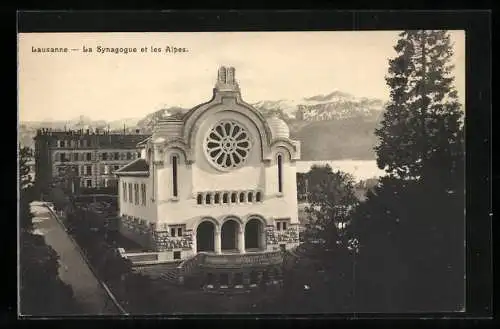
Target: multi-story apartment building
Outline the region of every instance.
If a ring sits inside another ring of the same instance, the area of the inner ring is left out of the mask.
[[[136,130],[136,134],[122,134],[96,130],[92,132],[89,128],[85,131],[81,130],[56,131],[49,129],[39,129],[35,138],[35,159],[36,185],[42,189],[56,182],[58,178],[72,181],[76,186],[92,188],[110,187],[116,185],[115,171],[140,156],[137,144],[149,136],[143,135]]]

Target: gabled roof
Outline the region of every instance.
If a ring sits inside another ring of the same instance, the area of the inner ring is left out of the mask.
[[[145,159],[140,158],[135,160],[116,171],[114,172],[118,176],[122,175],[133,176],[140,176],[149,175],[149,165],[145,160]]]
[[[140,147],[146,144],[151,138],[151,136],[150,136],[137,143],[137,145],[135,146]]]

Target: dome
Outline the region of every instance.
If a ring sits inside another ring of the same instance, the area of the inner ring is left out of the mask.
[[[266,120],[269,126],[272,133],[273,138],[289,138],[290,132],[289,133],[289,128],[286,122],[285,122],[281,119],[275,116]]]
[[[156,124],[154,129],[153,138],[159,137],[164,139],[162,142],[166,140],[170,140],[182,137],[182,132],[183,122],[180,120],[162,120]]]
[[[153,143],[156,144],[160,144],[165,142],[166,141],[165,138],[161,137],[159,137],[155,139]]]

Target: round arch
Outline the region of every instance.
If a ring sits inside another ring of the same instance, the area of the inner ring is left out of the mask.
[[[196,252],[215,252],[215,237],[217,228],[215,223],[210,220],[203,220],[197,225],[195,233],[196,239]]]
[[[245,246],[245,250],[250,251],[257,251],[265,249],[265,230],[266,222],[261,218],[253,216],[249,218],[246,222],[244,228]]]
[[[221,225],[221,250],[232,251],[238,250],[239,240],[239,234],[241,230],[242,226],[241,221],[238,217],[233,216],[229,216],[224,219]]]
[[[221,221],[221,228],[224,223],[230,220],[233,220],[237,222],[243,230],[243,228],[245,224],[245,222],[239,217],[235,215],[228,215],[224,217],[223,217]]]
[[[199,225],[203,222],[207,221],[212,223],[215,227],[218,232],[220,230],[220,226],[218,222],[215,218],[206,216],[207,217],[202,217],[197,220],[196,221],[192,227],[193,231],[196,232],[198,228]]]
[[[196,136],[198,129],[197,121],[203,118],[205,114],[213,110],[218,111],[219,106],[224,104],[223,99],[227,99],[229,97],[222,97],[222,95],[215,91],[213,99],[208,102],[201,104],[189,111],[184,118],[185,122],[183,129],[183,139],[189,148],[193,149],[196,142],[194,136]],[[261,147],[261,157],[264,158],[264,155],[268,153],[272,134],[269,126],[263,115],[257,110],[250,105],[241,100],[241,97],[239,93],[232,94],[234,101],[234,106],[238,107],[237,113],[247,117],[252,123],[258,131]],[[226,108],[224,111],[228,111]]]
[[[251,219],[255,218],[260,220],[263,224],[265,226],[273,226],[273,223],[271,219],[267,219],[261,215],[259,214],[249,214],[245,219],[245,223],[246,223]]]

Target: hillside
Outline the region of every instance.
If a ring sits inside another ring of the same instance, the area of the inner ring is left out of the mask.
[[[290,134],[292,138],[301,141],[301,160],[339,160],[343,159],[364,160],[371,160],[375,159],[375,154],[373,149],[377,141],[374,131],[378,123],[376,120],[364,120],[357,118],[351,118],[347,119],[323,121],[290,124],[291,128]]]

